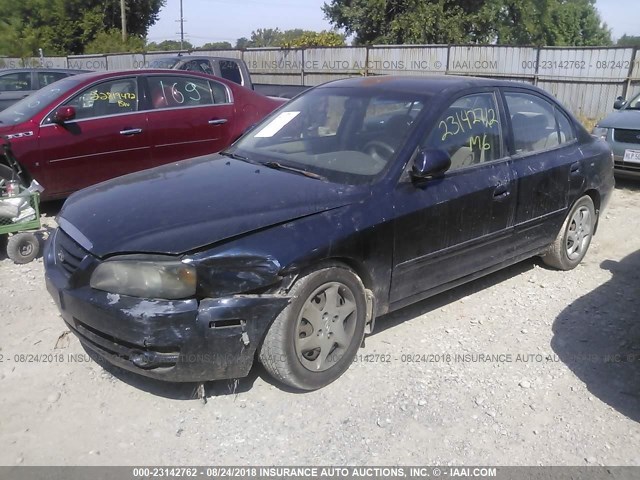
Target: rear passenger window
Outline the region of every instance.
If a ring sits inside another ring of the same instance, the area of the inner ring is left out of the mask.
[[[205,79],[187,77],[171,76],[149,76],[148,81],[151,97],[151,101],[153,109],[188,107],[210,105],[214,104],[214,97],[209,82]]]
[[[229,80],[235,83],[242,85],[242,76],[238,65],[235,61],[227,60],[221,60],[220,63],[221,77],[225,79]]]
[[[60,72],[37,72],[40,89],[56,81],[66,77],[67,74]]]
[[[554,148],[571,141],[575,138],[571,124],[567,117],[549,102],[535,95],[524,93],[506,93],[505,97],[511,120],[514,141],[515,153],[519,154],[534,153]]]
[[[434,129],[429,134],[422,146],[431,149],[438,149],[446,151],[451,158],[451,170],[463,168],[503,158],[502,149],[502,131],[496,99],[494,93],[480,93],[463,97],[455,101],[443,114],[436,123]]]
[[[191,107],[230,103],[230,100],[227,88],[221,83],[193,77],[163,76],[149,76],[148,81],[151,97],[152,109]]]
[[[31,79],[31,72],[21,72],[19,73],[15,73],[4,75],[0,77],[0,91],[28,91],[32,90]]]

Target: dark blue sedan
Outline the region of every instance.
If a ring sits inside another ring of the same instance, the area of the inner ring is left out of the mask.
[[[274,378],[301,390],[317,389],[337,379],[349,366],[377,317],[538,254],[548,265],[567,271],[583,259],[614,186],[611,151],[605,142],[592,137],[569,112],[543,90],[520,83],[450,76],[417,78],[382,77],[341,80],[315,88],[280,108],[222,154],[201,157],[129,175],[81,191],[69,197],[59,216],[59,228],[49,242],[45,258],[47,285],[67,324],[85,346],[115,365],[146,376],[173,381],[202,381],[247,376],[256,356]]]

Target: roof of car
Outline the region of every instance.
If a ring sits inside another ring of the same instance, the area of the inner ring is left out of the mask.
[[[200,77],[206,79],[214,79],[224,84],[233,89],[240,86],[226,79],[202,72],[167,69],[155,69],[135,69],[119,70],[97,71],[91,71],[68,77],[66,81],[74,81],[78,84],[88,84],[96,80],[108,79],[113,78],[132,76],[151,75],[176,76],[189,76]]]
[[[171,59],[182,60],[207,60],[213,58],[219,60],[232,60],[237,61],[240,59],[230,57],[226,57],[214,55],[189,55],[191,54],[184,55],[180,55],[174,54],[176,55],[169,55],[154,57],[151,58],[152,61],[155,60]]]
[[[405,76],[388,76],[378,76],[360,77],[338,80],[323,85],[319,88],[331,88],[338,87],[383,89],[398,92],[422,94],[427,93],[434,94],[451,88],[460,89],[474,87],[521,86],[536,89],[530,85],[524,84],[525,83],[468,76],[454,75]]]
[[[23,68],[0,69],[0,74],[10,73],[14,73],[33,72],[31,71],[40,72],[54,72],[77,73],[83,73],[92,72],[89,70],[74,69],[60,68],[38,67],[27,67]]]
[[[78,75],[73,78],[82,79],[91,79],[95,77],[102,77],[107,78],[112,77],[134,75],[148,75],[152,74],[173,75],[192,75],[210,78],[214,76],[203,72],[186,71],[182,70],[164,69],[154,68],[152,69],[135,69],[119,70],[97,71],[90,71]]]

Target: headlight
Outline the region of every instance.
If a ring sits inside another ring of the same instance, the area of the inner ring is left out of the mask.
[[[591,134],[599,138],[607,140],[606,139],[608,132],[609,128],[605,128],[597,126],[595,127],[594,127]]]
[[[144,298],[173,299],[180,299],[194,296],[196,291],[196,273],[195,268],[179,261],[112,260],[104,262],[96,268],[91,277],[90,284],[92,288],[118,294]]]

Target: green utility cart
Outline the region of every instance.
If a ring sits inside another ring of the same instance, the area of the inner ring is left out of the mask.
[[[40,250],[40,240],[36,234],[41,228],[41,221],[39,204],[40,196],[37,183],[33,182],[31,187],[26,188],[20,178],[20,168],[11,150],[9,143],[7,139],[2,146],[4,156],[12,170],[11,178],[0,178],[0,240],[4,240],[4,236],[8,236],[6,246],[7,256],[16,263],[23,264],[32,261],[38,254]]]

